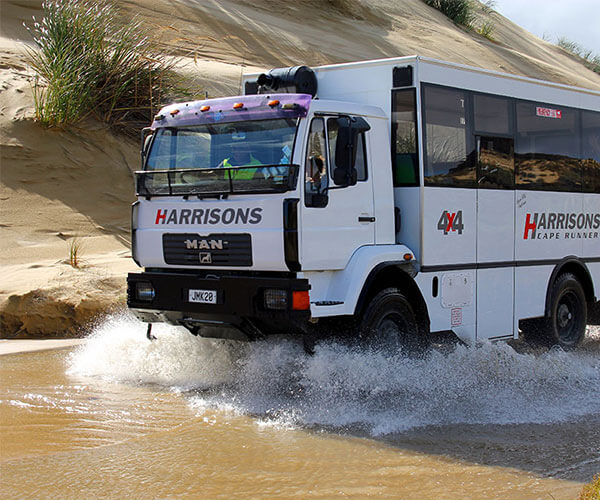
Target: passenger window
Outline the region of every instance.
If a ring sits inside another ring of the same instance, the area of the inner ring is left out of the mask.
[[[555,105],[544,105],[531,102],[519,101],[517,105],[517,138],[515,156],[518,188],[558,191],[581,191],[581,179],[580,142],[577,129],[579,111]]]
[[[475,163],[472,155],[467,155],[467,125],[466,120],[467,98],[466,92],[459,90],[426,86],[424,90],[426,150],[425,175],[425,184],[431,186],[472,187],[476,186],[476,178]]]
[[[364,133],[359,133],[356,148],[355,168],[357,171],[357,181],[365,181],[367,178],[367,170]],[[327,124],[327,129],[329,149],[329,160],[332,171],[336,166],[345,167],[342,165],[335,165],[335,155],[339,126],[337,118],[329,118]]]
[[[584,192],[593,193],[600,193],[600,113],[589,111],[582,111],[582,126],[583,148],[582,154],[583,174],[583,188]]]
[[[305,164],[305,205],[309,207],[324,207],[327,203],[327,198],[326,189],[328,185],[328,175],[327,171],[325,127],[323,118],[316,118],[312,120],[309,135],[307,153]]]
[[[474,128],[476,133],[481,132],[487,135],[512,135],[511,118],[511,109],[510,111],[511,100],[507,98],[478,94],[473,95],[474,119]]]
[[[494,137],[478,136],[476,139],[477,143],[478,159],[478,187],[490,189],[514,189],[514,154],[513,139]]]
[[[415,186],[419,184],[419,166],[417,146],[415,89],[392,91],[392,162],[394,186]]]

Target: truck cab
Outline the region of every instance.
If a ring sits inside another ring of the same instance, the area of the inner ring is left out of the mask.
[[[389,137],[385,112],[376,107],[326,100],[314,100],[310,94],[270,93],[176,104],[166,107],[156,117],[144,142],[143,169],[136,174],[138,199],[132,210],[133,259],[146,271],[129,275],[128,305],[142,321],[181,324],[197,335],[253,339],[272,333],[304,333],[322,317],[344,305],[345,297],[327,281],[347,268],[357,252],[395,243],[393,192],[389,162]]]

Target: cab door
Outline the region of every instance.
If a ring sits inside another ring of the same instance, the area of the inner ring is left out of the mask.
[[[347,186],[334,183],[334,170],[336,166],[336,150],[339,127],[339,116],[316,116],[311,119],[304,163],[304,174],[301,180],[304,184],[301,213],[301,270],[336,270],[345,268],[353,253],[362,246],[375,243],[375,219],[372,183],[369,176],[369,164],[368,131],[359,133],[355,146],[355,154],[356,184]]]

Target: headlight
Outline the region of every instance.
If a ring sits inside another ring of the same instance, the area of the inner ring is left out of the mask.
[[[264,304],[267,309],[282,310],[287,309],[288,298],[288,294],[287,290],[277,289],[266,289],[264,293]]]
[[[136,282],[136,296],[138,300],[146,302],[151,302],[155,297],[155,290],[150,282]]]

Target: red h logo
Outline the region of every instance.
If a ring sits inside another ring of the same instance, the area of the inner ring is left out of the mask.
[[[167,211],[165,210],[163,214],[161,209],[158,209],[157,212],[155,223],[155,224],[159,224],[159,221],[162,220],[164,225],[166,219],[166,215]]]
[[[524,240],[528,239],[528,232],[530,231],[532,232],[531,236],[535,239],[537,224],[538,214],[536,213],[534,214],[533,221],[531,221],[531,214],[527,212],[526,217],[524,233]]]

